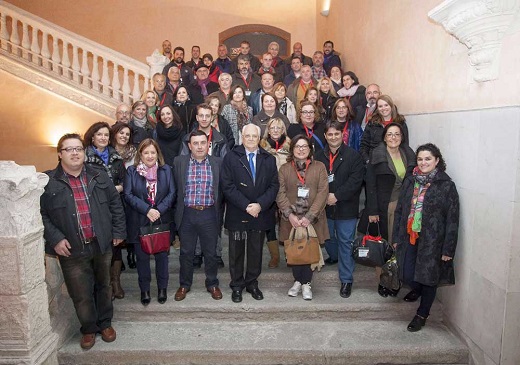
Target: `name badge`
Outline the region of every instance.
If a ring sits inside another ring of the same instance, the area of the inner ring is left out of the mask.
[[[363,248],[359,248],[358,251],[358,257],[361,258],[367,258],[369,255],[369,249]]]
[[[309,196],[309,188],[303,187],[298,187],[298,191],[297,196],[300,198],[308,198]]]
[[[329,176],[328,174],[328,182],[331,183],[334,181],[334,174],[330,174]]]
[[[250,90],[246,90],[245,93],[245,94],[248,98],[251,94],[251,91]]]

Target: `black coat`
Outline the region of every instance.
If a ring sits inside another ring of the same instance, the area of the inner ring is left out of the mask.
[[[351,97],[347,97],[351,105],[353,111],[356,111],[359,106],[361,106],[366,105],[367,101],[366,102],[366,97],[365,95],[366,89],[363,85],[359,85],[359,86],[356,91]]]
[[[446,266],[442,265],[441,256],[445,255],[454,258],[458,239],[459,217],[459,199],[456,187],[452,180],[445,172],[439,171],[432,182],[425,195],[422,213],[422,227],[417,243],[418,247],[415,269],[414,281],[425,285],[434,286],[439,284],[439,278],[447,275],[442,271]],[[394,237],[394,243],[397,243],[397,257],[401,281],[403,277],[403,264],[405,255],[408,248],[410,239],[407,230],[407,222],[410,211],[414,187],[414,176],[410,176],[404,181],[395,213],[393,233]],[[452,271],[452,276],[447,279],[450,284],[454,284],[455,279]]]
[[[164,158],[166,164],[173,166],[174,158],[180,154],[182,142],[185,132],[178,126],[173,125],[169,128],[165,128],[164,124],[162,122],[158,122],[155,130],[153,134],[153,139],[157,141]]]
[[[330,151],[327,145],[323,151],[319,151],[315,156],[315,159],[322,162],[326,167],[328,175],[334,174],[334,181],[329,182],[329,193],[333,193],[338,201],[335,205],[327,205],[326,210],[327,218],[337,220],[357,219],[359,210],[359,198],[364,177],[365,169],[362,159],[358,152],[342,143],[334,160],[332,172],[330,170]]]
[[[212,128],[211,155],[217,157],[224,158],[229,149],[228,150],[227,142],[224,136],[214,128]],[[190,134],[186,134],[183,139],[181,148],[180,149],[180,155],[186,155],[190,154],[188,143],[189,143]],[[195,123],[194,130],[198,128],[198,123]]]
[[[179,116],[183,127],[182,128],[184,133],[189,133],[193,129],[193,125],[196,121],[196,117],[197,111],[196,105],[191,100],[187,100],[185,103],[181,104],[174,102],[173,108]]]
[[[127,243],[139,243],[139,228],[144,226],[150,224],[150,220],[146,216],[149,210],[153,208],[157,209],[161,215],[161,223],[173,222],[173,205],[175,197],[175,187],[171,167],[166,164],[159,167],[157,173],[157,184],[155,202],[153,206],[148,200],[148,196],[145,178],[137,173],[136,166],[131,166],[127,169],[127,173],[125,178],[123,194],[126,202],[127,232]]]
[[[220,131],[221,134],[225,137],[227,142],[228,150],[231,150],[235,145],[235,141],[233,133],[233,131],[230,126],[229,123],[225,117],[221,115],[218,115],[218,127]]]
[[[142,141],[148,138],[152,138],[153,133],[154,129],[150,122],[147,120],[145,125],[144,127],[140,127],[136,125],[134,120],[132,118],[128,124],[132,131],[132,144],[137,148]]]
[[[383,238],[388,239],[388,206],[391,200],[391,195],[396,181],[396,177],[389,165],[386,144],[382,142],[371,152],[370,162],[367,166],[366,177],[366,194],[367,196],[366,205],[358,225],[358,231],[366,234],[370,215],[378,215],[380,220],[379,225],[380,232]],[[416,164],[415,152],[408,146],[404,144],[400,146],[400,151],[406,171],[405,178],[411,174]],[[375,235],[378,232],[370,232]]]
[[[383,138],[384,126],[378,123],[369,122],[364,130],[361,142],[360,152],[365,163],[367,163],[370,159],[370,152],[382,142]],[[405,121],[401,124],[404,134],[404,140],[406,144],[408,144],[409,138],[408,133],[408,129]]]
[[[321,150],[325,147],[327,143],[324,136],[324,123],[314,123],[313,133],[314,137],[309,138],[314,148],[315,153]],[[290,124],[289,129],[288,127],[287,133],[288,137],[292,140],[296,135],[301,134],[306,135],[306,131],[302,123],[296,124]],[[316,136],[320,140],[321,144],[316,140]]]
[[[261,230],[268,230],[275,226],[275,202],[279,187],[276,159],[266,151],[259,147],[256,159],[256,179],[254,183],[244,145],[239,145],[226,154],[223,162],[221,178],[221,184],[225,200],[227,204],[225,222],[224,227],[232,231]],[[253,217],[246,212],[246,208],[251,203],[259,203],[262,209],[257,218]]]
[[[49,180],[40,199],[40,209],[44,228],[45,250],[47,254],[56,255],[54,248],[62,239],[67,239],[71,246],[70,250],[72,257],[81,256],[84,247],[80,238],[78,222],[76,215],[76,206],[71,188],[65,177],[60,163],[56,169],[47,172]],[[112,238],[126,239],[125,215],[120,196],[108,175],[103,171],[84,165],[87,176],[87,186],[92,223],[102,254],[112,250]]]
[[[177,195],[175,211],[175,222],[177,227],[181,226],[184,209],[185,188],[190,157],[190,155],[183,155],[175,158],[173,172],[176,188],[177,186]],[[220,187],[220,179],[222,160],[220,157],[208,156],[211,167],[211,171],[213,176],[213,183],[215,206],[218,220],[219,228],[221,227],[222,215],[223,214],[222,207],[223,196],[222,195],[222,191]]]
[[[112,146],[107,146],[109,152],[109,156],[108,165],[105,165],[102,159],[97,155],[93,149],[93,146],[88,146],[86,149],[86,158],[85,163],[95,168],[101,169],[107,173],[111,179],[114,185],[122,185],[123,183],[126,172],[126,169],[122,158]]]

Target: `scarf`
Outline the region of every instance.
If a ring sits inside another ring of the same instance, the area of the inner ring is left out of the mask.
[[[280,102],[279,103],[279,110],[283,115],[287,116],[287,101],[285,96],[284,99]]]
[[[145,118],[140,119],[135,116],[133,116],[133,119],[134,123],[137,127],[144,128],[145,128],[147,121],[147,116],[143,117]]]
[[[164,124],[163,122],[158,122],[156,128],[157,136],[162,140],[171,141],[176,140],[174,139],[180,138],[182,130],[182,129],[174,124],[167,128]]]
[[[106,148],[101,152],[99,152],[99,150],[93,146],[90,146],[91,148],[98,157],[100,157],[105,165],[106,166],[108,165],[109,161],[109,151],[108,147],[104,147]]]
[[[309,208],[309,203],[308,198],[297,197],[296,201],[291,207],[294,214],[298,216],[298,218],[302,218],[308,212]],[[305,180],[305,176],[307,164],[310,160],[306,161],[298,161],[294,160],[295,167],[297,172],[302,179]],[[298,181],[298,187],[305,185],[300,181]]]
[[[197,82],[198,84],[201,88],[201,92],[204,97],[208,96],[207,86],[210,81],[209,76],[207,79],[203,80],[198,79]]]
[[[125,163],[126,163],[133,159],[136,153],[136,147],[129,143],[128,144],[124,146],[119,150],[116,149],[119,154],[122,158],[124,162]]]
[[[348,120],[343,126],[342,140],[345,145],[349,146],[350,128]]]
[[[242,129],[248,122],[249,116],[248,111],[248,107],[246,101],[244,100],[241,102],[237,102],[233,100],[232,99],[230,104],[231,104],[233,108],[237,111],[237,122],[238,130],[241,134]]]
[[[148,201],[153,205],[155,205],[156,187],[157,181],[157,177],[158,163],[156,162],[154,166],[148,167],[141,161],[136,168],[137,173],[142,176],[146,179],[146,184],[148,197]]]
[[[284,144],[286,139],[286,135],[284,134],[277,140],[279,141],[274,141],[269,135],[266,140],[271,147],[277,151],[282,148],[283,144]]]
[[[354,95],[360,85],[353,85],[351,88],[347,89],[344,87],[337,91],[338,95],[341,97],[350,97]]]
[[[410,236],[410,244],[415,245],[422,228],[422,212],[425,195],[439,169],[436,168],[426,175],[422,175],[418,167],[415,167],[413,171],[414,183],[414,189],[411,204],[410,215],[409,213],[407,224],[407,232]]]

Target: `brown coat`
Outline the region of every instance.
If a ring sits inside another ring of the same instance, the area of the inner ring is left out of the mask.
[[[325,239],[329,239],[329,234],[325,209],[327,198],[329,192],[327,174],[325,166],[322,162],[313,160],[306,173],[305,183],[306,187],[310,189],[309,196],[309,210],[305,215],[311,222],[317,234],[320,243],[324,243]],[[296,202],[297,198],[297,188],[299,181],[292,163],[286,163],[279,169],[279,180],[280,186],[276,201],[282,216],[280,223],[279,240],[283,241],[288,239],[292,226],[288,218],[288,214],[291,210],[290,206]]]

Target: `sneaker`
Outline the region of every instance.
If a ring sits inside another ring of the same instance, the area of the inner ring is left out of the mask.
[[[292,287],[290,288],[288,292],[288,296],[295,297],[296,297],[301,290],[302,286],[302,285],[299,281],[295,281]]]
[[[302,295],[304,300],[312,300],[312,297],[311,284],[309,283],[302,285]]]

